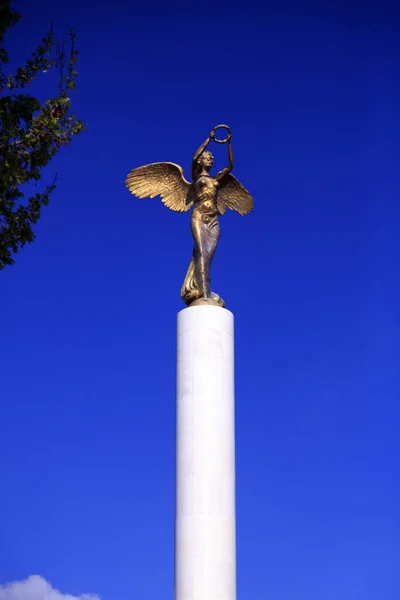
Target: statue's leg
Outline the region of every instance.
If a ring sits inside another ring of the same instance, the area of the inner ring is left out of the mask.
[[[211,291],[210,286],[210,274],[211,264],[219,238],[219,225],[217,216],[208,216],[202,218],[194,213],[192,213],[191,228],[194,241],[193,264],[193,283],[199,295],[195,299],[191,293],[191,300],[187,304],[209,303],[224,307],[225,303],[218,295]]]
[[[209,220],[211,221],[207,225],[205,236],[205,244],[204,242],[205,250],[204,254],[205,258],[206,269],[208,276],[208,296],[214,300],[219,299],[218,295],[211,291],[209,284],[210,280],[211,265],[219,239],[219,232],[220,232],[218,219],[216,216]]]
[[[216,215],[210,222],[208,227],[207,242],[207,249],[208,273],[210,274],[211,269],[211,265],[219,239],[220,228],[219,227],[218,217]],[[216,304],[222,307],[225,307],[225,302],[219,295],[215,293],[209,288],[209,298]]]
[[[199,218],[192,218],[191,226],[194,242],[194,254],[193,254],[195,266],[195,279],[200,292],[200,296],[204,298],[208,298],[210,294],[209,282],[210,280],[209,271],[210,265],[209,254],[207,246],[207,225]]]

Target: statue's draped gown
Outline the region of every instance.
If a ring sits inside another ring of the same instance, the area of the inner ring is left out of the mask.
[[[220,230],[218,218],[217,197],[219,184],[212,176],[201,175],[194,183],[195,201],[191,217],[191,229],[194,241],[194,248],[192,258],[181,291],[181,297],[187,305],[202,297],[208,297],[223,306],[224,302],[218,295],[211,292],[209,284],[210,280],[209,276],[211,264],[218,242]]]

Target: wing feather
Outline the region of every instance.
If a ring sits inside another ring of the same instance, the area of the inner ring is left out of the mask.
[[[160,196],[164,204],[173,211],[184,212],[190,209],[193,203],[192,193],[190,193],[191,185],[185,178],[181,167],[174,163],[162,162],[158,162],[133,169],[128,175],[125,183],[130,192],[137,197],[141,199],[148,197],[152,198]]]
[[[253,208],[254,202],[252,196],[232,174],[229,174],[221,179],[219,188],[217,201],[219,212],[223,215],[227,208],[236,211],[241,215],[246,215],[250,213]]]

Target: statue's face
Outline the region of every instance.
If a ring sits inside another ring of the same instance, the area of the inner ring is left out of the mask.
[[[205,168],[208,171],[212,168],[213,164],[213,157],[210,153],[204,152],[202,156],[201,156],[199,160],[201,167]]]

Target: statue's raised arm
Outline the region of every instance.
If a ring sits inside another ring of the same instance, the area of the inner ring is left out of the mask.
[[[253,200],[250,194],[231,173],[234,163],[230,128],[225,125],[217,125],[192,157],[192,184],[185,179],[182,168],[174,163],[164,162],[154,163],[133,169],[127,176],[126,184],[130,192],[139,198],[160,196],[164,204],[173,211],[184,212],[193,207],[191,218],[191,227],[194,243],[193,255],[181,291],[181,297],[188,306],[208,304],[224,307],[225,304],[221,297],[210,289],[210,274],[211,264],[219,238],[219,226],[218,215],[224,215],[227,207],[244,216],[253,209]],[[228,165],[213,178],[210,174],[214,159],[212,154],[207,149],[212,139],[215,143],[228,143]],[[217,139],[216,132],[220,129],[225,129],[227,134],[225,139]]]
[[[195,153],[192,160],[192,167],[191,172],[193,182],[197,177],[198,166],[199,164],[199,160],[205,151],[207,147],[211,140],[211,136],[208,136],[201,146],[198,149]]]

